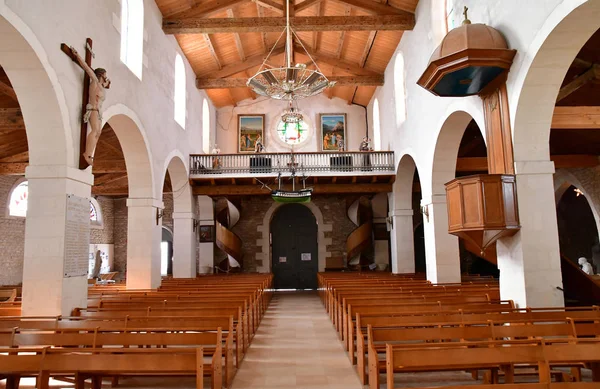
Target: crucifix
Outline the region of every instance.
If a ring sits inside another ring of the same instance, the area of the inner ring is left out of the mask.
[[[92,50],[92,40],[87,37],[85,60],[80,56],[74,48],[63,43],[61,45],[61,50],[84,70],[84,84],[82,100],[82,117],[80,143],[80,150],[83,150],[80,156],[79,163],[79,168],[84,169],[93,164],[93,157],[96,146],[102,130],[102,104],[105,98],[105,89],[109,89],[110,83],[105,69],[101,68],[91,69],[91,60],[95,56]],[[87,134],[88,122],[91,128],[90,135]]]

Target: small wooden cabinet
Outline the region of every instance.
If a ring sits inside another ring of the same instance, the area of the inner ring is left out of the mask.
[[[489,174],[481,174],[457,178],[447,183],[446,188],[448,216],[448,232],[477,245],[483,254],[486,248],[501,238],[513,235],[520,229],[517,203],[516,184],[515,175]]]

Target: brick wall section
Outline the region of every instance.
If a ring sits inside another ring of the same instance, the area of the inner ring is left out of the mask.
[[[240,213],[240,220],[231,230],[241,238],[243,244],[242,248],[244,253],[244,272],[253,272],[257,270],[256,254],[262,251],[262,247],[256,244],[257,240],[262,239],[262,233],[257,231],[257,226],[262,224],[264,216],[267,211],[273,204],[273,200],[267,196],[255,196],[251,197],[244,197],[241,202]],[[345,251],[346,238],[356,227],[348,218],[346,212],[346,196],[338,195],[314,195],[312,201],[321,211],[324,218],[324,224],[333,224],[333,231],[329,232],[325,232],[325,238],[332,238],[332,244],[327,246],[327,251],[331,252],[331,256],[342,256]]]
[[[127,255],[127,230],[128,222],[127,224],[128,216],[126,198],[114,200],[114,244],[114,271],[120,272],[119,277],[124,278],[126,273]]]
[[[169,228],[170,230],[174,232],[173,227],[174,223],[173,222],[173,194],[164,194],[163,197],[164,208],[163,211],[162,225]]]
[[[347,216],[346,201],[347,196],[341,195],[335,195],[321,196],[315,195],[312,202],[319,207],[323,216],[325,224],[332,224],[333,228],[331,232],[325,232],[325,238],[331,238],[333,243],[325,248],[330,252],[332,257],[343,256],[346,250],[346,240],[349,234],[357,227]]]
[[[114,201],[112,198],[100,196],[96,199],[100,205],[103,221],[103,228],[90,228],[90,244],[114,244]]]
[[[8,216],[8,210],[9,198],[11,190],[16,183],[21,177],[15,176],[0,176],[0,204],[2,204],[2,209],[0,212],[0,254],[0,285],[16,285],[22,283],[23,272],[24,252],[25,218],[19,217]]]

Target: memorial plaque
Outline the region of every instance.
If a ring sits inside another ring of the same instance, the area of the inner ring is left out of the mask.
[[[311,259],[311,253],[301,253],[301,261],[311,261],[312,257]]]
[[[65,249],[64,266],[64,278],[73,277],[87,276],[89,263],[89,244],[90,202],[88,198],[79,197],[74,195],[66,195],[66,209],[65,240],[64,245]]]

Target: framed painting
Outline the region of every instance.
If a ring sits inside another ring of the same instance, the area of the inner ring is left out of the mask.
[[[214,225],[201,225],[199,229],[199,241],[202,243],[208,242],[212,242],[214,241],[213,236],[213,230]]]
[[[238,153],[255,152],[256,145],[257,141],[263,145],[265,144],[264,137],[265,114],[259,114],[249,115],[247,114],[238,114]]]
[[[320,114],[320,135],[321,151],[342,151],[346,150],[346,114]]]

